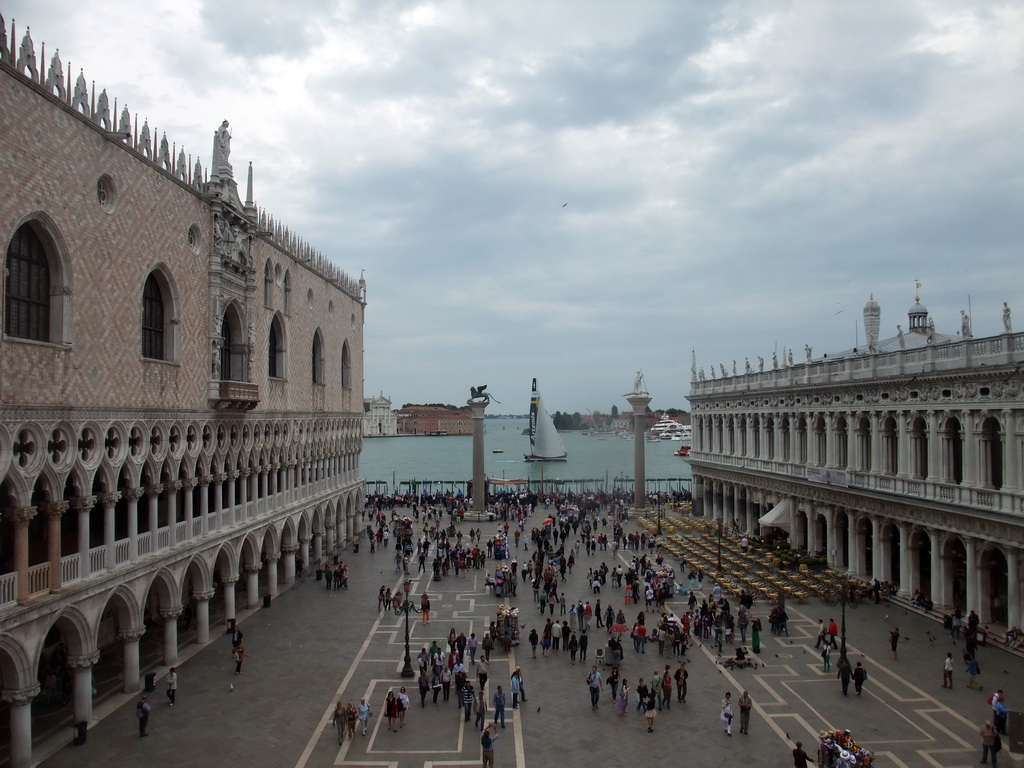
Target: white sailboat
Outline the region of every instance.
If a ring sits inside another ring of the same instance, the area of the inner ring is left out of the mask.
[[[532,384],[529,431],[531,452],[524,456],[525,461],[567,461],[567,453],[564,445],[554,425],[552,418],[543,407],[541,396],[537,387],[537,382],[534,377]]]

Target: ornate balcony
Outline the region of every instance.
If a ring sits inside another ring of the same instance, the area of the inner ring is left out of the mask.
[[[253,410],[259,402],[259,387],[255,384],[244,382],[225,380],[220,380],[215,405],[218,410]]]

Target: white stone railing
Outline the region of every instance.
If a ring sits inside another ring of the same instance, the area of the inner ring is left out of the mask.
[[[800,387],[864,381],[880,378],[966,369],[981,369],[1001,365],[1015,365],[1024,363],[1024,333],[1012,333],[935,345],[910,350],[799,362],[787,367],[720,378],[691,381],[691,393],[696,396],[758,391],[768,389]]]
[[[105,546],[100,546],[90,550],[89,555],[90,569],[90,573],[94,573],[103,570],[107,569],[107,550]]]
[[[175,524],[175,542],[185,542],[188,538],[188,521],[182,521]]]
[[[849,487],[864,490],[904,497],[910,497],[984,511],[1024,516],[1024,495],[1005,489],[980,488],[926,480],[918,478],[905,478],[859,471],[847,470]],[[698,452],[694,452],[690,458],[698,466],[702,464],[755,472],[763,476],[778,475],[797,480],[806,480],[806,471],[804,465],[785,462],[775,462],[758,459]]]
[[[126,539],[115,542],[115,561],[114,565],[120,565],[129,562],[130,558],[130,541]]]
[[[165,527],[163,528],[159,528],[157,532],[157,541],[156,548],[160,550],[168,548],[170,544],[169,528]]]
[[[42,592],[50,591],[50,567],[48,562],[30,567],[27,574],[29,587],[28,592],[32,595]]]
[[[67,584],[80,578],[81,574],[80,567],[80,557],[78,553],[62,557],[60,562],[61,576],[61,584]]]
[[[148,533],[139,534],[137,538],[137,555],[140,557],[148,555],[153,551],[151,534],[147,532]]]
[[[13,572],[0,575],[0,606],[16,602],[17,596],[17,572]]]

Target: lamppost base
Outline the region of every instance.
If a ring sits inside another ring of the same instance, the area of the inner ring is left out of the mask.
[[[415,677],[415,673],[411,666],[407,663],[403,668],[400,675],[403,678],[411,678]]]

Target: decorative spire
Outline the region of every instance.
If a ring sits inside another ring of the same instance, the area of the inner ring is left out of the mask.
[[[248,168],[247,181],[245,206],[249,208],[253,207],[253,166],[250,160]]]

